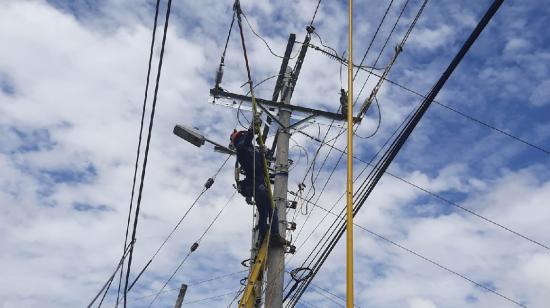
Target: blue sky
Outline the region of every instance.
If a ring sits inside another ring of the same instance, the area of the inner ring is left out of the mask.
[[[0,55],[0,234],[1,307],[72,307],[86,305],[113,270],[121,252],[130,193],[154,7],[153,1],[7,1],[0,3],[0,39],[7,46]],[[209,93],[231,19],[231,1],[174,1],[159,94],[133,269],[142,267],[225,158],[219,154],[181,142],[171,131],[175,123],[195,126],[216,141],[226,142],[229,132],[238,127],[235,110],[212,105]],[[550,196],[549,155],[434,104],[421,122],[388,171],[546,245],[550,244],[546,226],[550,216],[547,206]],[[530,307],[544,307],[549,300],[550,252],[386,175],[356,218],[357,223],[428,258]],[[548,150],[549,148],[550,81],[548,21],[550,2],[507,0],[437,97],[437,101]],[[356,228],[356,302],[360,307],[513,307],[513,304],[392,245]],[[388,78],[423,94],[428,92],[490,4],[489,0],[464,2],[430,1]],[[191,301],[236,291],[243,273],[203,283],[192,283],[245,269],[239,263],[249,255],[251,208],[236,196],[167,288],[174,291],[182,282],[190,282],[187,299]],[[197,205],[130,294],[131,307],[144,307],[232,194],[232,159],[216,179],[216,183]],[[282,54],[290,32],[302,41],[317,1],[242,1],[242,7],[256,31],[263,35],[275,52]],[[293,99],[294,104],[337,110],[340,85],[338,62],[309,49]],[[386,82],[378,95],[382,119],[380,131],[370,140],[356,139],[355,154],[368,161],[410,111],[420,102],[420,98]],[[342,52],[346,47],[346,1],[323,1],[314,25],[325,43]],[[389,1],[355,1],[355,59],[360,60]],[[289,262],[289,270],[301,264],[334,217],[314,208],[305,226],[306,215],[296,214],[300,244],[320,221],[320,227]],[[340,296],[345,296],[344,246],[340,243],[314,281],[315,285]],[[255,82],[277,74],[281,60],[271,55],[261,40],[244,28]],[[222,87],[241,94],[246,77],[239,40],[235,32],[229,44]],[[385,66],[420,5],[420,0],[411,0],[378,65]],[[331,207],[345,188],[345,171],[341,163],[319,199],[320,206]],[[396,0],[366,61],[372,65],[404,2]],[[342,300],[312,287],[299,306],[334,307]],[[340,154],[332,150],[315,186],[319,192]],[[304,157],[291,172],[290,190],[295,190],[307,167]],[[376,125],[377,115],[373,107],[357,133],[367,136]],[[311,160],[318,144],[297,133],[292,138],[307,150]],[[172,306],[178,291],[164,292],[153,307]],[[232,299],[229,295],[194,304],[225,308]],[[274,78],[256,89],[261,98],[271,95]],[[371,78],[359,101],[365,98],[378,79]],[[361,72],[355,83],[357,92],[367,75]],[[290,154],[297,162],[301,149],[294,147]],[[111,292],[104,303],[110,307],[116,298]],[[317,136],[318,127],[313,125],[304,131]],[[325,146],[320,152],[317,167],[328,152]],[[356,161],[355,174],[365,166]],[[343,204],[339,202],[333,211],[339,212]],[[335,145],[345,147],[343,137]]]

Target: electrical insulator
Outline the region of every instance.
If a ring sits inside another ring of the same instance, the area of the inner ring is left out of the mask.
[[[208,189],[211,187],[214,182],[214,179],[213,178],[209,178],[204,185],[205,188]]]
[[[223,76],[223,71],[224,73],[223,67],[223,63],[220,63],[219,69],[218,70],[216,74],[215,88],[219,88],[220,83],[221,84]]]
[[[192,251],[190,252],[194,252],[199,246],[200,245],[196,242],[194,243],[193,243],[190,250]]]

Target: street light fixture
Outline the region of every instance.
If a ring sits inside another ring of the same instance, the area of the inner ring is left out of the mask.
[[[176,125],[173,130],[174,134],[183,139],[200,148],[206,142],[210,143],[214,145],[214,151],[227,154],[235,154],[235,151],[225,146],[211,140],[202,135],[197,129],[189,127],[182,125]]]

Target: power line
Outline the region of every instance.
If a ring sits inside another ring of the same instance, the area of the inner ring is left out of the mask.
[[[526,240],[547,250],[550,250],[549,246],[529,237],[518,232],[478,213],[465,207],[438,194],[430,190],[412,182],[391,172],[386,170],[385,174],[397,179],[442,201],[479,218],[502,229]],[[354,159],[355,159],[369,166],[376,168],[372,163],[372,159],[370,162],[354,155]],[[318,142],[321,142],[318,139],[304,132],[299,132],[309,138]],[[343,156],[348,151],[334,147],[335,150],[341,152]],[[325,143],[326,146],[332,147],[332,145]]]
[[[141,118],[136,157],[134,169],[130,202],[129,208],[126,228],[125,235],[125,239],[123,248],[125,251],[127,244],[132,211],[135,189],[141,145],[144,122],[148,93],[152,63],[152,59],[153,57],[155,40],[157,24],[159,9],[160,0],[156,0],[156,5],[154,19],[150,49],[146,82],[144,93],[144,97]],[[124,261],[123,263],[120,272],[118,284],[117,297],[117,301],[116,305],[118,306],[118,301],[120,294],[120,290],[122,281],[122,277],[124,270]],[[111,284],[110,284],[105,293],[106,295]],[[102,303],[105,296],[105,294],[101,301]],[[99,307],[102,306],[100,302]]]
[[[376,30],[365,52],[359,65],[359,67],[361,67],[365,60],[367,56],[367,55],[371,48],[375,40],[384,21],[392,5],[394,0],[391,0]],[[354,81],[357,76],[359,70],[357,70],[353,78]]]
[[[162,66],[165,48],[166,39],[172,0],[168,0],[165,21],[160,53],[153,100],[146,145],[143,164],[140,184],[134,220],[131,242],[135,241],[140,208],[146,170],[148,155],[152,133],[152,131],[156,106]],[[130,276],[134,245],[133,244],[130,248],[128,263],[125,281],[124,294],[124,308],[126,307],[129,277]]]
[[[374,168],[364,182],[356,195],[358,200],[353,210],[354,217],[364,204],[366,200],[378,183],[384,172],[396,156],[431,104],[432,101],[439,92],[475,41],[501,5],[504,0],[495,0],[491,6],[477,25],[459,51],[448,66],[432,89],[427,97],[409,120],[398,136],[392,143],[390,147],[384,154],[377,164],[378,168]],[[302,284],[290,304],[293,306],[297,302],[304,292],[308,285],[318,272],[336,245],[338,241],[344,233],[347,224],[343,222],[338,229],[338,232],[333,236],[328,246],[324,249],[322,254],[314,264],[312,269],[313,273]],[[521,305],[515,301],[514,303]]]
[[[464,112],[436,100],[432,102],[467,119],[477,123],[515,140],[544,153],[550,155],[550,150],[526,140],[486,122],[476,118]],[[379,78],[382,78],[386,81],[404,90],[421,98],[425,99],[426,95],[422,94],[415,90],[403,85],[396,81],[383,76],[377,73],[372,69],[367,68],[362,66],[355,66]],[[339,62],[345,61],[343,59],[332,57]],[[314,49],[323,52],[325,51],[319,49],[314,48]]]
[[[135,284],[146,270],[164,246],[176,231],[179,227],[183,221],[205,193],[213,184],[215,179],[219,173],[223,168],[231,156],[232,155],[228,155],[221,165],[217,170],[214,175],[207,180],[202,190],[189,207],[171,231],[165,238],[161,244],[154,253],[149,260],[136,277],[132,283],[128,288],[128,291],[132,289]]]
[[[275,53],[270,46],[266,40],[259,34],[258,34],[252,26],[247,18],[247,16],[241,10],[241,14],[244,18],[248,26],[254,35],[260,39],[265,45],[269,51],[272,55],[278,58],[284,59],[284,57]],[[299,52],[296,53],[296,54],[290,57],[290,59],[293,59],[298,56]]]
[[[478,287],[495,294],[499,296],[520,306],[525,307],[525,306],[495,290],[486,286],[481,283],[477,282],[463,274],[459,273],[440,263],[424,256],[417,252],[381,235],[361,225],[354,223],[355,226],[365,231],[371,235],[389,243],[432,264],[440,268],[473,284]],[[336,216],[340,221],[344,221],[344,218],[337,214],[317,204],[312,204],[313,206],[318,207],[323,210],[332,215]]]
[[[376,96],[374,98],[375,104],[377,108],[377,112],[378,118],[377,125],[374,131],[370,134],[366,136],[361,136],[355,132],[354,133],[355,136],[361,139],[368,139],[376,135],[379,130],[381,126],[382,119],[381,114],[381,110],[380,105]]]
[[[189,251],[185,256],[180,263],[169,277],[155,296],[148,306],[149,307],[155,302],[158,297],[163,291],[164,289],[176,274],[192,253],[198,248],[200,243],[224,210],[231,202],[236,194],[235,190],[231,196],[225,204],[219,211],[202,234],[192,245]]]
[[[314,13],[310,22],[310,26],[312,26],[316,17],[319,7],[321,3],[321,0],[319,0],[316,6]]]
[[[540,146],[505,131],[494,126],[456,109],[440,102],[436,100],[432,101],[440,106],[461,116],[467,119],[477,123],[495,131],[513,139],[533,148],[538,150],[546,154],[550,155],[550,151]],[[395,85],[404,90],[425,99],[426,96],[412,89],[402,85],[390,79],[386,78],[385,80],[394,85]],[[377,76],[377,73],[371,72],[373,75]]]
[[[129,251],[129,247],[126,247],[124,251],[123,255],[118,263],[117,267],[100,290],[87,307],[88,308],[92,306],[103,291],[104,290],[106,290],[100,303],[99,302],[99,307],[100,307],[102,303],[106,293],[110,286],[116,274],[121,267]],[[132,242],[130,246],[133,244]]]
[[[185,302],[185,306],[190,305],[202,302],[220,298],[223,297],[237,293],[238,292],[233,291],[231,292],[229,292],[213,296],[205,298],[194,300],[187,302]]]
[[[249,270],[240,270],[242,271],[238,271],[225,274],[213,277],[208,279],[197,281],[193,281],[187,284],[190,287],[199,285],[218,280],[237,275],[237,274],[241,274],[248,271]],[[157,292],[134,298],[130,301],[136,301],[144,299],[155,296]],[[171,289],[166,289],[161,292],[161,293],[165,293],[169,292],[178,291],[181,289],[179,288],[173,288]]]
[[[375,67],[377,64],[382,54],[397,26],[408,4],[410,0],[406,0],[392,28],[377,57],[373,65]],[[363,84],[355,100],[354,104],[357,102],[363,91],[371,75],[369,74]]]

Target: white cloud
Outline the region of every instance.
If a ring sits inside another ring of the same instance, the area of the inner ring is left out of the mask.
[[[437,306],[431,301],[427,299],[418,298],[414,298],[410,300],[410,304],[409,307],[412,308],[436,308]]]
[[[531,94],[529,98],[529,100],[533,105],[538,107],[548,105],[550,102],[550,80],[547,80],[543,81],[539,84],[537,86]]]
[[[0,3],[0,40],[7,43],[0,57],[0,81],[8,80],[14,93],[0,92],[0,237],[1,307],[72,307],[86,305],[113,269],[121,253],[136,146],[152,20],[150,3],[121,0],[103,4],[97,14],[79,19],[42,1],[8,1]],[[203,148],[199,149],[181,141],[171,133],[174,123],[194,124],[215,140],[225,142],[235,123],[234,111],[208,104],[208,91],[219,59],[230,18],[230,2],[174,2],[174,15],[169,29],[134,259],[134,273],[145,263],[203,187],[204,181],[215,172],[224,157]],[[394,178],[385,176],[355,221],[477,281],[492,284],[503,293],[537,308],[547,303],[549,259],[545,250],[429,197]],[[547,161],[523,162],[505,169],[499,164],[524,152],[488,138],[486,133],[469,143],[462,140],[455,153],[442,146],[435,155],[458,159],[423,170],[416,161],[431,166],[433,155],[425,150],[433,143],[450,144],[449,140],[434,140],[439,132],[428,132],[435,121],[427,117],[389,170],[546,244],[550,241],[543,227],[550,218],[550,212],[545,208],[550,192]],[[473,307],[504,306],[506,302],[429,263],[356,229],[356,264],[357,302],[363,307]],[[248,256],[251,208],[236,197],[169,287],[243,269],[239,262]],[[149,304],[137,298],[155,292],[226,201],[232,191],[232,159],[209,192],[199,202],[131,294],[132,307]],[[299,41],[316,1],[257,2],[242,1],[250,20],[267,38],[276,51],[282,52],[289,31],[297,32]],[[338,108],[339,64],[310,50],[293,98],[298,105]],[[409,95],[385,83],[379,95],[383,118],[380,133],[368,141],[357,141],[359,156],[367,157],[383,143],[415,103]],[[410,38],[418,53],[448,45],[454,34],[456,15],[443,24],[425,25],[422,18]],[[345,11],[336,3],[321,4],[316,26],[328,45],[344,48]],[[408,66],[415,57],[398,60],[395,79],[415,85],[415,89],[429,86],[443,62],[438,55],[424,64]],[[314,282],[342,296],[345,292],[343,243],[339,244]],[[270,56],[264,45],[245,28],[255,80],[275,74],[280,61]],[[223,86],[237,92],[245,77],[240,44],[234,32],[228,52]],[[203,298],[238,289],[241,275],[189,288],[188,300]],[[328,208],[340,196],[345,179],[343,166],[339,167],[318,202]],[[292,265],[299,265],[333,219],[331,215],[290,261]],[[513,81],[516,69],[503,72],[493,68],[482,71],[481,77]],[[326,213],[315,208],[299,239],[300,244]],[[334,304],[313,290],[303,297],[322,308]],[[362,35],[375,29],[372,16],[358,16]],[[295,189],[306,168],[304,159],[292,172],[291,189]],[[310,160],[317,144],[298,134],[293,137],[309,150]],[[157,305],[171,305],[177,292],[166,292]],[[318,195],[331,169],[324,167],[316,186]],[[369,117],[360,132],[365,134],[373,130],[376,119]],[[213,307],[226,307],[229,297],[208,303]],[[544,109],[540,92],[532,95],[533,104]],[[449,125],[453,137],[472,136]],[[505,48],[516,50],[524,43],[510,41]],[[332,167],[340,153],[333,151],[327,163]],[[484,170],[473,170],[473,160],[483,162]],[[259,96],[270,95],[270,86],[258,89]],[[305,223],[306,215],[297,214],[298,229]],[[328,151],[325,146],[319,154],[318,165]],[[280,11],[282,20],[268,22]],[[384,7],[377,7],[374,13],[381,16]],[[115,297],[110,293],[106,303],[111,304]],[[532,57],[545,57],[538,49]],[[317,135],[316,126],[307,131]],[[450,93],[444,100],[457,99]],[[463,22],[471,27],[471,17]],[[359,39],[361,48],[368,43]],[[344,149],[342,139],[336,145]],[[471,16],[461,11],[457,16]]]

